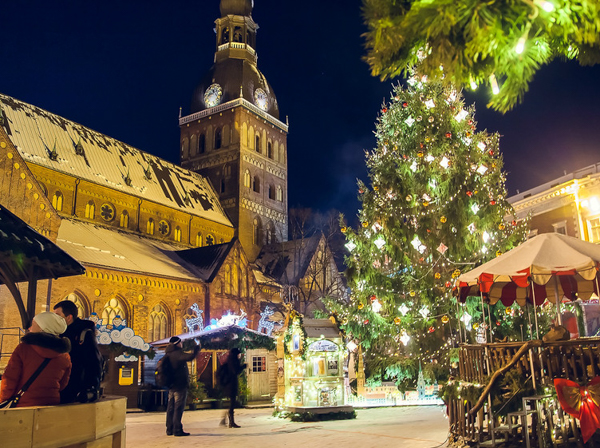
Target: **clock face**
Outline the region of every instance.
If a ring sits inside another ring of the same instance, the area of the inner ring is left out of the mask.
[[[219,104],[221,100],[222,94],[222,87],[218,84],[214,83],[207,88],[204,95],[204,101],[207,107],[213,107]]]
[[[268,98],[266,92],[261,88],[257,88],[259,89],[256,89],[254,94],[255,104],[260,108],[265,111],[267,111],[269,106],[269,103]]]

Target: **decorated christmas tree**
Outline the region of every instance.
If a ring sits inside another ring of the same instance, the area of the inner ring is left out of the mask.
[[[420,360],[428,377],[447,366],[448,351],[458,343],[460,319],[467,310],[452,297],[453,282],[459,275],[511,248],[524,239],[524,224],[515,222],[512,208],[506,199],[505,180],[498,135],[475,131],[474,107],[465,107],[461,94],[445,85],[412,76],[408,81],[408,87],[395,86],[390,103],[383,105],[376,127],[377,147],[366,155],[370,184],[358,183],[361,204],[358,229],[343,227],[351,254],[348,258],[348,278],[351,294],[349,301],[327,299],[327,305],[349,337],[361,343],[366,356],[367,375],[392,377],[398,380],[416,378]],[[469,316],[475,321],[482,306],[480,300],[469,305]]]

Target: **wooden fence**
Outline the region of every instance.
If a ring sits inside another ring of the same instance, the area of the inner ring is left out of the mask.
[[[540,347],[531,348],[523,353],[512,368],[517,369],[524,379],[531,375],[534,384],[553,387],[553,378],[563,378],[570,379],[584,385],[596,376],[600,375],[600,338],[580,338],[575,340],[541,343]],[[512,361],[517,352],[526,343],[520,342],[508,342],[477,345],[461,344],[459,354],[459,381],[483,384],[498,370]],[[480,442],[490,438],[488,427],[489,421],[493,418],[485,405],[471,416],[475,404],[463,399],[458,399],[448,402],[448,414],[451,433],[467,440]]]

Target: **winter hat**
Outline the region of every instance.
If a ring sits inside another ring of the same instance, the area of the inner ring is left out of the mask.
[[[174,336],[170,338],[169,343],[174,344],[174,345],[182,341],[181,340],[178,336]]]
[[[42,312],[34,317],[33,321],[34,320],[43,332],[48,333],[54,335],[60,335],[65,332],[67,328],[67,324],[64,318],[56,313],[50,312]]]

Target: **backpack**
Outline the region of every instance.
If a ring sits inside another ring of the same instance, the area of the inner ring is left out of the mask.
[[[158,361],[155,373],[155,382],[157,386],[162,387],[168,387],[172,386],[174,373],[172,363],[171,363],[168,355],[165,355]]]

